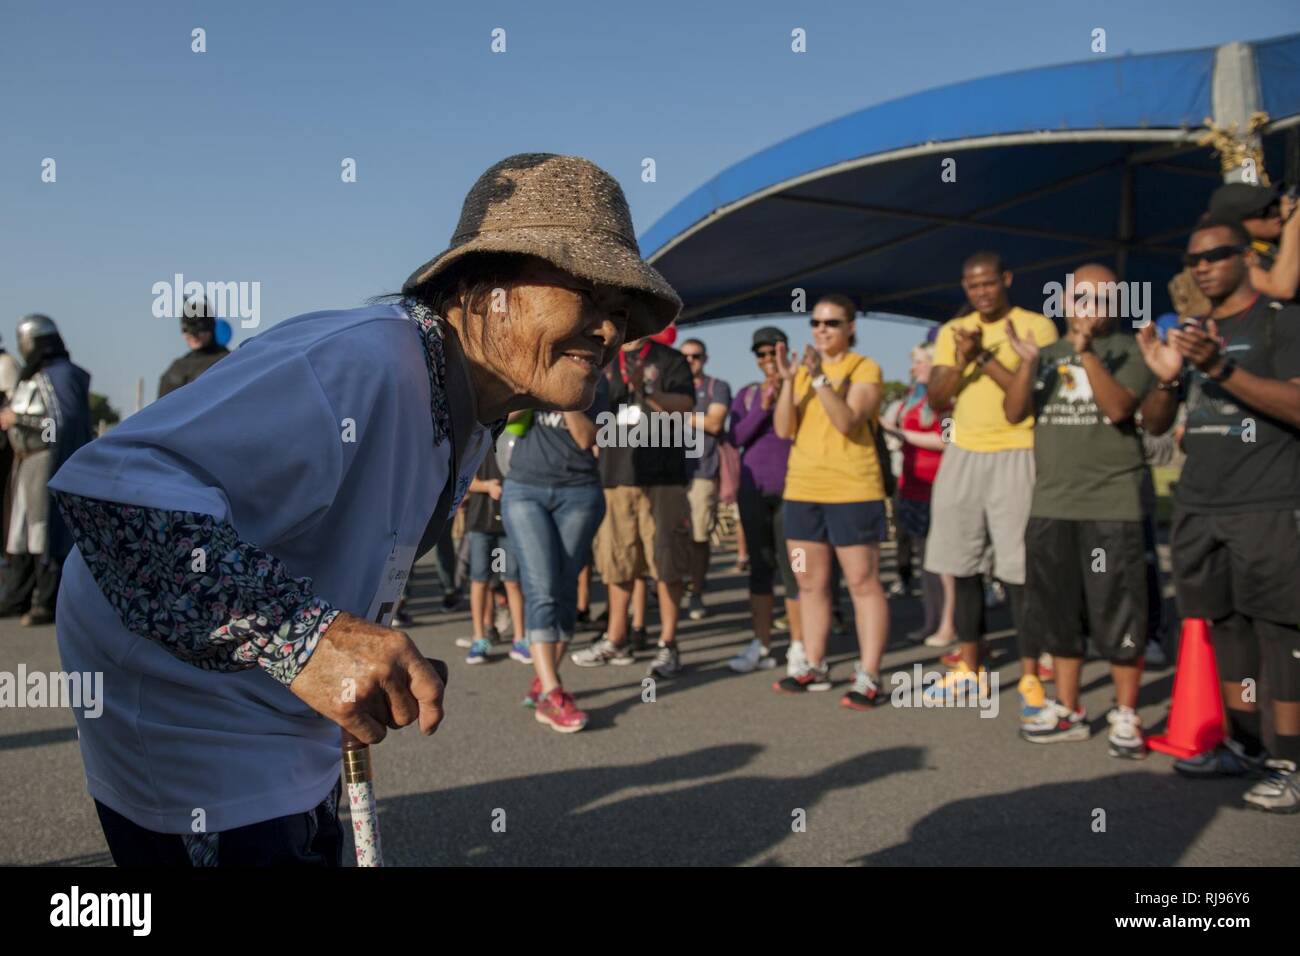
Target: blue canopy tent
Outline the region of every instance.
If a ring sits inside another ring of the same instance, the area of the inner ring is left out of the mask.
[[[1251,115],[1264,112],[1256,142],[1275,181],[1282,178],[1300,126],[1300,34],[1254,43],[1149,55],[1113,57],[974,80],[905,97],[857,112],[792,137],[725,169],[674,207],[641,237],[641,249],[684,299],[683,325],[749,315],[790,312],[794,288],[805,289],[808,309],[818,295],[836,290],[850,295],[862,310],[945,320],[965,301],[957,280],[962,259],[981,248],[999,250],[1015,273],[1012,300],[1041,311],[1044,285],[1085,260],[1104,261],[1127,280],[1151,282],[1155,315],[1169,307],[1166,283],[1176,273],[1185,237],[1225,174],[1214,148],[1203,144],[1206,118],[1245,134]],[[955,183],[942,180],[946,159],[955,160]]]

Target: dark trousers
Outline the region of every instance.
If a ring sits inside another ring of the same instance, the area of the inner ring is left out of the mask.
[[[0,616],[23,613],[30,608],[42,607],[53,615],[61,576],[61,562],[49,560],[46,555],[17,554],[6,554],[8,564],[0,591]]]
[[[115,864],[120,867],[283,866],[341,867],[344,837],[337,810],[341,783],[326,800],[311,811],[284,816],[216,833],[164,834],[141,827],[100,802],[94,801],[102,829]]]

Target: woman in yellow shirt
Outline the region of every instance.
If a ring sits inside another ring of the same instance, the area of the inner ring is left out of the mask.
[[[840,702],[847,707],[866,711],[887,696],[880,686],[880,663],[888,633],[888,607],[879,577],[879,546],[886,533],[883,478],[873,435],[882,395],[880,367],[872,359],[853,353],[855,306],[846,296],[829,295],[816,302],[811,320],[814,344],[807,347],[801,365],[778,343],[777,361],[782,383],[773,420],[777,436],[792,440],[784,493],[784,527],[792,566],[798,580],[804,645],[791,645],[790,675],[773,686],[778,692],[795,693],[829,690],[832,685],[825,655],[830,626],[832,549],[839,562],[853,602],[860,653],[853,686]]]

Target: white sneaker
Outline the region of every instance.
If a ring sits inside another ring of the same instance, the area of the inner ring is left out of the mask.
[[[787,652],[787,675],[793,677],[808,668],[808,662],[802,642],[796,642],[792,641],[789,645]]]
[[[704,619],[707,615],[707,611],[703,603],[701,594],[692,594],[689,601],[688,608],[689,606],[688,615],[690,620],[696,621]]]
[[[728,665],[732,670],[741,673],[748,673],[756,670],[769,669],[776,666],[776,661],[771,657],[768,649],[764,648],[761,641],[755,637],[742,652],[729,660]]]
[[[924,645],[933,648],[941,648],[948,647],[956,643],[955,637],[951,639],[943,636],[941,632],[937,632],[925,638]]]
[[[455,639],[455,646],[467,649],[473,646],[474,640],[472,637],[459,637]]]
[[[1142,733],[1140,716],[1130,707],[1117,707],[1108,712],[1107,719],[1109,725],[1108,740],[1108,753],[1113,757],[1131,759],[1144,759],[1147,755],[1147,747]]]

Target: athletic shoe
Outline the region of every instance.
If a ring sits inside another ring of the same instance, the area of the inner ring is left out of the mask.
[[[390,623],[391,627],[397,629],[406,629],[413,625],[414,621],[401,607],[393,613]]]
[[[552,729],[562,733],[574,733],[583,729],[588,721],[588,715],[577,708],[572,696],[558,686],[548,694],[538,699],[535,711],[535,718],[538,722],[550,725]]]
[[[1108,734],[1108,752],[1111,757],[1133,759],[1144,759],[1148,754],[1147,747],[1142,733],[1141,718],[1134,709],[1127,707],[1117,707],[1108,712],[1107,719],[1110,728]]]
[[[532,660],[529,643],[526,639],[521,641],[514,641],[509,654],[510,658],[520,663],[531,664]]]
[[[886,595],[890,598],[906,596],[908,592],[906,585],[900,580],[894,580],[886,589]]]
[[[1256,774],[1265,771],[1268,755],[1264,751],[1253,757],[1246,754],[1240,743],[1232,739],[1227,739],[1213,750],[1201,753],[1190,758],[1175,760],[1173,764],[1174,770],[1187,777],[1243,776]]]
[[[772,623],[772,628],[779,632],[789,632],[789,618],[785,615],[780,615],[775,617]]]
[[[779,692],[793,694],[827,691],[832,687],[829,672],[829,666],[825,663],[816,668],[806,664],[793,676],[789,676],[773,684],[773,689]]]
[[[808,667],[808,663],[805,650],[802,642],[791,641],[787,650],[787,676],[793,677]]]
[[[442,600],[442,608],[444,612],[450,612],[458,609],[463,600],[461,592],[456,588],[444,594]]]
[[[1169,663],[1167,655],[1159,642],[1155,641],[1149,641],[1145,653],[1145,664],[1147,668],[1160,669],[1167,667]]]
[[[1248,806],[1269,812],[1289,814],[1300,812],[1300,775],[1295,762],[1287,760],[1270,759],[1265,762],[1268,769],[1267,777],[1256,784],[1243,796]]]
[[[708,613],[702,600],[702,596],[698,594],[692,594],[688,604],[688,615],[691,620],[696,621],[704,619]]]
[[[21,616],[19,624],[24,627],[38,626],[53,623],[54,619],[54,614],[46,608],[38,606],[32,608]]]
[[[620,645],[615,645],[603,634],[602,637],[584,649],[575,652],[570,655],[572,661],[575,665],[583,667],[596,667],[611,664],[618,666],[623,666],[633,664],[635,659],[631,651],[626,644]]]
[[[924,645],[933,648],[941,648],[948,647],[956,643],[956,635],[946,636],[941,632],[937,632],[925,638]]]
[[[575,614],[575,626],[580,627],[584,627],[591,623],[589,608],[578,609]]]
[[[466,664],[479,664],[487,662],[489,659],[488,655],[491,647],[490,643],[485,639],[480,638],[473,641],[466,660]]]
[[[1025,740],[1036,743],[1050,743],[1087,740],[1091,734],[1084,710],[1073,711],[1053,700],[1049,700],[1036,717],[1022,725],[1020,733]]]
[[[769,669],[775,667],[776,663],[769,650],[763,646],[761,641],[755,637],[744,650],[728,661],[728,665],[734,671],[741,673],[748,673],[756,670]]]
[[[1040,679],[1034,675],[1026,674],[1020,678],[1017,688],[1020,696],[1021,705],[1020,718],[1022,724],[1026,724],[1034,719],[1046,704],[1046,695]]]
[[[959,647],[940,656],[941,663],[951,669],[963,664],[963,660]]]
[[[473,646],[475,639],[470,637],[459,637],[455,639],[455,645],[458,647],[467,649]]]
[[[633,626],[630,630],[629,644],[633,651],[640,651],[644,650],[649,646],[650,642],[646,628],[644,627],[637,628]]]
[[[886,698],[881,689],[878,676],[874,677],[861,668],[861,664],[855,664],[854,686],[841,698],[840,703],[842,707],[862,711],[871,710]]]
[[[654,660],[647,669],[647,675],[652,677],[669,678],[678,676],[682,670],[679,652],[675,642],[668,644],[660,644],[658,652]]]
[[[955,667],[947,672],[941,680],[925,688],[922,699],[930,702],[931,706],[955,703],[960,699],[968,701],[977,701],[982,690],[987,695],[987,675],[983,666],[977,672],[972,670],[963,662],[959,662]]]
[[[541,695],[542,686],[540,678],[534,677],[527,695],[521,703],[522,707],[535,708]]]
[[[1038,677],[1042,682],[1054,681],[1054,663],[1051,655],[1043,652],[1038,659]]]

